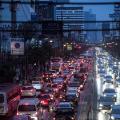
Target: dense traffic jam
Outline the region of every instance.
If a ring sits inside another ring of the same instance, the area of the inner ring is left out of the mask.
[[[98,120],[120,120],[120,78],[119,74],[120,68],[120,64],[119,60],[110,55],[109,53],[104,50],[100,48],[96,48],[96,79],[98,98],[97,106],[98,114]]]
[[[90,56],[92,55],[88,55],[89,51],[88,51],[83,54],[79,56],[76,57],[63,60],[63,59],[59,57],[51,58],[51,62],[50,60],[51,65],[50,70],[44,73],[41,73],[34,79],[29,83],[22,85],[21,86],[8,83],[0,85],[0,115],[3,116],[9,116],[14,113],[15,113],[13,118],[14,120],[18,117],[23,117],[22,120],[40,120],[44,119],[43,116],[43,109],[45,109],[49,112],[50,116],[49,115],[49,120],[77,120],[78,103],[79,103],[81,92],[84,91],[90,71],[92,71],[93,67],[93,57]]]

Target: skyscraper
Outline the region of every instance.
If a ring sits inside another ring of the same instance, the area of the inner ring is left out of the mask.
[[[85,22],[85,29],[90,30],[88,29],[92,30],[96,29],[96,14],[93,14],[91,10],[89,11],[84,12],[85,16],[85,21],[87,21],[89,22]],[[86,38],[85,36],[86,41],[93,43],[97,42],[97,35],[96,31],[86,31]],[[90,22],[93,21],[95,22]]]
[[[114,23],[113,21],[112,27],[114,29],[116,29],[116,31],[112,31],[112,35],[113,37],[117,37],[118,40],[120,36],[120,21],[119,23],[120,19],[120,4],[115,4],[114,6],[114,10],[113,14],[110,14],[110,16],[114,22],[115,21]]]
[[[84,39],[84,32],[82,31],[84,28],[84,23],[81,21],[84,21],[83,7],[79,5],[58,5],[56,6],[55,15],[55,19],[58,20],[62,20],[64,22],[63,29],[64,30],[69,30],[72,32],[68,35],[71,35],[72,39],[74,39],[78,41],[83,41]],[[78,30],[78,32],[76,32],[73,30]]]
[[[38,20],[53,20],[54,16],[54,5],[52,5],[52,2],[54,1],[50,0],[46,0],[48,1],[43,0],[39,0],[41,1],[37,0],[38,1],[41,3],[37,4],[36,5],[36,10],[35,10],[38,17]]]

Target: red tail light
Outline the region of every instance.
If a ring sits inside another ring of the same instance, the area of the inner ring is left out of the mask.
[[[16,114],[17,115],[19,115],[18,111]]]
[[[30,90],[32,92],[35,90],[32,90],[34,89]]]

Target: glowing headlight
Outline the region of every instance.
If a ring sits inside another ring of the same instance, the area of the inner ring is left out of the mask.
[[[107,96],[105,93],[104,96]]]
[[[113,96],[116,97],[116,95]]]
[[[31,116],[37,117],[35,116],[37,116],[37,112],[33,113]]]
[[[114,116],[111,116],[111,119],[114,120],[115,119]]]
[[[102,104],[98,105],[102,107],[104,105]]]

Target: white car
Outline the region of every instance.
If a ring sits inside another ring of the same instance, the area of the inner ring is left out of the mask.
[[[25,85],[27,86],[23,86],[21,90],[21,97],[32,97],[36,96],[36,89],[31,85]]]
[[[37,90],[35,91],[39,91],[43,88],[43,84],[39,81],[32,81],[32,86]]]
[[[32,120],[41,120],[41,107],[40,102],[38,98],[23,98],[25,99],[21,99],[18,105],[17,110],[17,115],[29,115]]]
[[[110,120],[120,120],[120,105],[113,105],[111,109],[110,118]]]

